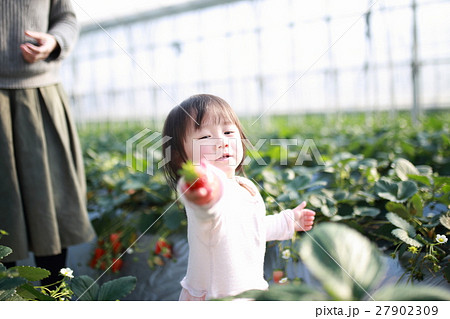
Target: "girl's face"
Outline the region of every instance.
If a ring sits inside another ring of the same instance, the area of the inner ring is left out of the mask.
[[[188,130],[184,144],[184,148],[188,159],[192,161],[195,165],[199,165],[200,161],[204,161],[220,169],[230,178],[234,177],[236,169],[243,159],[243,147],[240,132],[237,126],[233,123],[224,120],[217,123],[216,119],[211,118],[206,115],[200,127],[197,131],[193,124]]]

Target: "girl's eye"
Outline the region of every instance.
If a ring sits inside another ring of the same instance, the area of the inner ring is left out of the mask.
[[[230,135],[236,132],[232,131],[227,131],[223,134],[228,135]]]
[[[210,136],[202,136],[204,137],[200,137],[199,140],[208,138]]]

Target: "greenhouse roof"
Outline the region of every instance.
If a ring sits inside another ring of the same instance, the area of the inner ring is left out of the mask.
[[[98,0],[94,1],[86,0],[72,0],[78,19],[83,31],[87,31],[97,29],[99,23],[104,27],[120,24],[124,24],[141,20],[145,20],[192,10],[203,8],[220,4],[233,2],[241,0],[169,0],[159,1],[137,0],[118,1],[116,0]]]

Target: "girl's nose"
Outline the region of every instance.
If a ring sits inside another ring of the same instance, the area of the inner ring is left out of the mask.
[[[229,148],[229,144],[227,143],[220,143],[218,146],[218,148],[223,148],[221,147],[225,148]]]

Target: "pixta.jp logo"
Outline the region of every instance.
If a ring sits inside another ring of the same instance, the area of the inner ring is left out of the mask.
[[[172,138],[166,136],[162,137],[162,134],[158,132],[153,132],[149,129],[147,127],[126,141],[126,162],[128,166],[138,171],[145,172],[150,175],[154,175],[155,169],[155,163],[158,170],[170,161],[170,146],[167,150],[166,154],[162,154],[161,146]]]
[[[306,139],[301,143],[296,139],[260,139],[253,145],[250,140],[247,139],[242,141],[248,151],[242,163],[245,166],[250,164],[252,160],[256,161],[258,165],[263,166],[269,165],[276,161],[278,165],[284,166],[289,165],[299,166],[308,161],[314,161],[319,165],[325,165],[322,157],[316,145],[312,139]],[[170,146],[166,148],[165,154],[162,154],[162,145],[172,138],[168,136],[163,136],[158,132],[154,132],[146,128],[126,141],[126,160],[128,166],[138,171],[145,172],[150,175],[154,175],[155,169],[160,169],[171,160],[171,151]],[[200,157],[204,157],[207,161],[212,161],[220,156],[220,151],[215,146],[223,145],[223,141],[218,141],[218,139],[212,138],[207,140],[201,140],[201,143],[193,142],[192,147],[193,161],[194,165],[200,165]],[[270,145],[271,155],[271,159],[261,155],[265,153],[267,143]],[[227,138],[227,143],[237,143],[237,140],[233,141]],[[202,147],[211,150],[209,153],[202,151]],[[230,158],[230,165],[236,164],[233,158]]]

